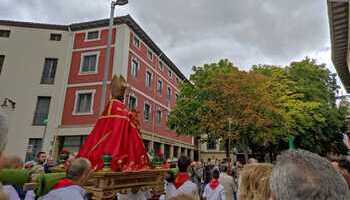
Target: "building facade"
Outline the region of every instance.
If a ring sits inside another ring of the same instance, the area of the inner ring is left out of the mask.
[[[125,96],[125,102],[129,109],[134,109],[139,112],[139,119],[141,123],[142,137],[147,148],[163,152],[167,158],[177,157],[182,154],[194,157],[194,142],[192,137],[180,136],[168,129],[166,123],[169,112],[175,105],[177,96],[179,92],[179,84],[187,79],[130,16],[116,17],[114,21],[111,54],[111,61],[109,65],[109,71],[108,84],[114,74],[124,76],[129,86]],[[57,154],[63,147],[75,153],[93,127],[99,115],[100,98],[102,93],[102,85],[108,30],[108,19],[62,26],[61,41],[65,47],[59,50],[63,57],[57,59],[66,61],[61,68],[62,73],[54,78],[57,80],[57,90],[48,89],[55,98],[50,100],[57,100],[57,106],[51,102],[47,125],[38,127],[45,132],[43,149]],[[16,137],[25,137],[22,142],[24,147],[29,144],[25,127]],[[0,92],[1,96],[19,99],[16,95],[4,95],[0,85]],[[15,77],[13,76],[0,76],[0,80],[10,84],[10,80],[2,77]],[[14,37],[9,46],[19,41]],[[44,33],[39,27],[32,29]],[[17,107],[13,113],[19,113]],[[31,47],[36,51],[35,44]],[[27,115],[32,114],[26,110]],[[36,97],[36,93],[30,94]],[[28,115],[22,117],[28,119]],[[39,134],[38,139],[43,137]],[[27,30],[27,27],[20,27]],[[8,65],[5,60],[5,67]],[[42,41],[38,41],[42,46]],[[41,92],[41,87],[37,90]],[[16,106],[20,103],[16,101]],[[27,126],[32,127],[32,123]],[[10,120],[16,121],[16,118]]]
[[[5,152],[10,155],[19,155],[24,159],[27,154],[27,159],[32,159],[35,151],[39,151],[42,147],[42,139],[49,141],[50,134],[46,133],[56,133],[61,120],[58,114],[62,107],[62,96],[64,96],[64,80],[68,68],[69,46],[71,35],[66,26],[48,25],[16,22],[0,21],[0,101],[1,107],[7,114],[9,118],[9,131],[8,144]],[[47,149],[51,142],[47,142],[45,148]]]

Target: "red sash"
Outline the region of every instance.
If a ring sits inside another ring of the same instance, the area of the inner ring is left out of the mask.
[[[61,180],[56,184],[54,185],[52,189],[57,189],[64,188],[70,186],[75,185],[72,180],[66,178]]]
[[[188,173],[184,172],[180,172],[177,176],[175,180],[175,183],[174,184],[176,188],[177,189],[183,185],[187,180],[189,180],[190,177],[189,177]]]
[[[215,190],[219,184],[219,181],[216,179],[212,179],[209,184],[210,188],[213,190]]]

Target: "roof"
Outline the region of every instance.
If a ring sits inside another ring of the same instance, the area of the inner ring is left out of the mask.
[[[347,62],[348,48],[349,36],[348,38],[349,24],[349,5],[348,1],[340,1],[328,0],[328,10],[330,29],[331,42],[332,54],[332,60],[338,74],[347,92],[350,92],[350,73]]]
[[[47,29],[57,30],[68,31],[68,25],[64,25],[50,24],[41,23],[27,22],[23,22],[7,20],[0,20],[0,25],[9,26],[23,27],[30,28]]]
[[[183,80],[188,81],[181,71],[177,67],[164,53],[157,45],[138,24],[130,15],[123,16],[114,18],[114,24],[127,24],[138,36],[143,42],[147,44],[148,47],[152,49],[154,53],[160,57],[179,77],[179,78]],[[94,28],[103,27],[109,25],[109,19],[101,19],[103,20],[98,20],[79,23],[75,23],[68,25],[44,24],[40,23],[24,22],[0,20],[0,25],[15,26],[22,27],[35,28],[48,29],[59,30],[70,31],[68,30],[76,31]]]

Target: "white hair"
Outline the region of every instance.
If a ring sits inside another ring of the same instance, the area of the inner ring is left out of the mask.
[[[7,116],[1,111],[0,112],[0,155],[3,152],[6,146],[7,142],[8,126]]]
[[[318,200],[325,199],[344,200],[349,199],[349,190],[347,184],[344,179],[332,166],[330,162],[314,153],[302,150],[289,150],[278,156],[276,165],[274,166],[270,180],[271,191],[275,194],[277,200]]]
[[[91,164],[89,160],[85,158],[79,158],[72,160],[67,170],[67,177],[73,180],[77,180],[82,177],[85,173],[91,169]]]

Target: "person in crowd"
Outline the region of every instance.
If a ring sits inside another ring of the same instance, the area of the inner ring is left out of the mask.
[[[0,165],[0,168],[7,169],[22,169],[24,165],[23,161],[22,160],[19,156],[3,156],[2,161]]]
[[[190,177],[188,173],[188,169],[191,163],[190,159],[185,156],[181,156],[178,160],[178,164],[179,172],[176,176],[176,177],[173,183],[168,183],[166,186],[166,199],[170,199],[170,198],[179,196],[180,195],[186,195],[195,199],[199,199],[199,195],[197,187],[197,185],[190,181]]]
[[[333,161],[332,164],[338,172],[340,172],[347,183],[349,188],[350,188],[350,162],[346,159],[342,158],[337,161]]]
[[[190,178],[192,182],[196,184],[198,189],[199,194],[201,194],[201,177],[198,173],[197,168],[199,167],[197,163],[198,162],[193,162],[191,163],[190,172],[190,177],[192,178]]]
[[[39,165],[43,166],[45,164],[47,157],[47,156],[46,152],[38,152],[36,156],[36,164]]]
[[[203,198],[206,200],[226,200],[226,197],[224,187],[220,184],[219,180],[220,174],[219,170],[216,168],[215,168],[212,173],[212,180],[207,185],[204,190],[203,194]],[[232,195],[229,199],[230,200],[232,199]]]
[[[33,164],[33,166],[29,168],[28,168],[30,172],[32,181],[33,180],[37,180],[35,179],[40,175],[45,173],[45,167],[47,156],[45,152],[38,152],[36,156],[36,159],[32,162]]]
[[[249,158],[247,163],[250,164],[254,164],[258,163],[258,160],[254,158]]]
[[[24,165],[24,163],[22,159],[18,156],[4,156],[2,162],[0,166],[0,169],[23,169]],[[23,187],[18,185],[6,185],[4,186],[7,190],[12,191],[14,191],[15,190],[17,194],[15,194],[11,195],[15,198],[17,198],[18,195],[20,199],[24,199],[26,194],[23,190]]]
[[[65,200],[69,199],[80,200],[87,200],[87,194],[85,190],[81,187],[86,181],[91,173],[91,165],[90,161],[84,158],[78,158],[73,160],[68,168],[66,172],[66,178],[58,182],[49,193],[42,198],[42,200]]]
[[[237,185],[233,177],[229,175],[228,174],[228,164],[223,164],[221,167],[221,172],[219,180],[219,183],[224,187],[226,198],[227,199],[231,200],[232,198],[232,196],[234,200],[236,200],[236,197]]]
[[[270,180],[270,186],[272,194],[272,199],[277,200],[318,200],[322,199],[343,200],[350,199],[348,187],[344,179],[333,167],[329,161],[316,154],[303,150],[288,150],[277,157],[276,165],[274,166]]]
[[[175,197],[170,198],[169,200],[196,200],[196,199],[190,196],[182,194],[183,195],[179,195]]]
[[[241,172],[240,172],[238,192],[238,199],[251,200],[267,200],[270,198],[271,194],[269,182],[273,166],[273,165],[265,163],[259,163],[261,164],[256,163],[258,164],[249,164],[245,165]]]
[[[138,188],[133,188],[126,194],[119,194],[118,196],[118,200],[146,200],[151,198],[152,196],[150,191],[142,191]]]
[[[4,162],[6,162],[6,159],[3,153],[3,152],[5,149],[7,143],[8,125],[7,117],[0,109],[0,166],[4,165],[3,161]],[[8,185],[3,186],[1,182],[0,183],[0,200],[19,200],[19,196],[15,189],[12,186]]]

